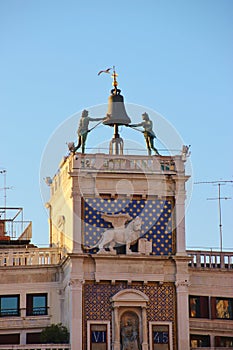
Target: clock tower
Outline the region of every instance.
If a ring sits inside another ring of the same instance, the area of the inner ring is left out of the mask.
[[[188,266],[189,259],[185,249],[185,203],[186,193],[185,184],[189,177],[184,173],[188,149],[185,145],[182,150],[171,156],[160,155],[153,143],[155,138],[149,113],[145,110],[141,123],[133,124],[125,109],[123,96],[118,88],[115,69],[113,75],[113,86],[109,100],[108,110],[102,122],[106,127],[113,127],[113,136],[107,153],[85,153],[85,144],[87,140],[88,122],[94,120],[86,114],[86,135],[81,134],[82,154],[74,145],[70,147],[70,154],[62,161],[50,187],[51,193],[49,202],[51,223],[50,228],[51,245],[60,246],[69,254],[63,265],[63,292],[64,304],[63,323],[68,325],[71,332],[72,349],[95,350],[119,350],[123,349],[162,350],[189,349],[188,287],[189,283]],[[148,155],[125,154],[124,141],[119,134],[119,125],[123,127],[141,128],[146,142]]]

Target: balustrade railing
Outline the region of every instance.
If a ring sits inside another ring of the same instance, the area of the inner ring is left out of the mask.
[[[201,251],[187,250],[187,254],[192,258],[189,263],[190,267],[195,268],[199,268],[218,269],[216,268],[231,270],[229,269],[233,269],[233,252],[227,252],[205,251]]]
[[[35,248],[30,247],[26,248],[19,248],[15,249],[13,248],[0,250],[0,266],[18,266],[25,265],[23,266],[30,265],[49,265],[58,264],[61,260],[63,256],[61,248]]]

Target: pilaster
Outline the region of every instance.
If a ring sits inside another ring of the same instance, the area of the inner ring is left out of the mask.
[[[186,255],[186,251],[185,228],[185,201],[186,197],[185,188],[185,179],[177,179],[176,182],[175,204],[176,228],[176,253],[180,255]]]
[[[147,316],[146,307],[142,307],[142,350],[148,350],[148,345],[147,328]]]
[[[178,349],[189,349],[189,318],[188,297],[188,292],[189,282],[186,280],[177,280],[175,284],[176,285],[177,299],[177,319],[178,345]]]
[[[80,279],[71,279],[69,283],[70,289],[71,300],[70,305],[71,325],[70,334],[70,338],[71,348],[74,349],[82,349],[82,290],[84,281]]]
[[[114,335],[113,346],[113,350],[120,350],[121,345],[120,344],[120,335],[119,318],[119,307],[115,306],[113,310],[114,326]]]
[[[82,212],[81,208],[82,202],[81,195],[77,192],[73,190],[72,192],[73,204],[73,238],[73,252],[78,253],[82,253],[81,243],[82,241],[82,222],[81,218]]]
[[[22,332],[20,334],[20,344],[25,345],[26,345],[27,341],[26,343],[26,330],[22,330]]]

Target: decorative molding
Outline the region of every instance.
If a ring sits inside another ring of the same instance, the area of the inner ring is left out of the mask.
[[[80,199],[81,201],[81,195],[77,189],[72,189],[74,188],[71,189],[70,198],[73,198],[75,200]]]
[[[139,290],[131,289],[124,289],[126,290],[122,290],[115,294],[111,299],[111,300],[113,303],[113,307],[118,306],[132,305],[137,306],[146,307],[146,304],[149,300],[148,296],[146,294]]]
[[[75,288],[79,289],[77,288],[82,288],[82,287],[85,282],[83,279],[77,279],[73,278],[72,280],[72,277],[69,281],[69,284],[68,284],[71,288]]]
[[[175,282],[175,284],[178,290],[180,287],[188,288],[190,286],[190,282],[186,280],[179,280]]]
[[[62,298],[64,298],[64,289],[58,289],[56,290],[58,295]]]

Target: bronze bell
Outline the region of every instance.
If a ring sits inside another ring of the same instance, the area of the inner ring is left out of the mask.
[[[132,122],[131,121],[131,120],[127,114],[124,104],[124,97],[120,94],[120,90],[118,89],[114,89],[110,92],[113,93],[109,96],[108,101],[108,108],[107,115],[108,119],[103,122],[103,124],[111,126],[118,125],[127,125]]]

